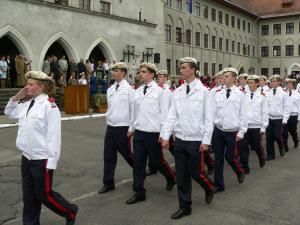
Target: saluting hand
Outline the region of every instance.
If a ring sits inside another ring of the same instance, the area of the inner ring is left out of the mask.
[[[12,97],[12,101],[18,101],[24,99],[28,97],[27,90],[27,88],[25,87],[21,89],[16,95]]]

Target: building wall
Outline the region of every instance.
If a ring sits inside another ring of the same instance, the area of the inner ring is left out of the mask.
[[[113,1],[112,8],[113,15],[104,15],[77,9],[78,5],[78,0],[68,0],[72,7],[61,7],[49,2],[39,1],[0,0],[0,8],[3,9],[0,15],[0,37],[8,35],[22,52],[28,57],[33,60],[32,65],[33,69],[41,69],[44,58],[47,51],[51,44],[57,41],[63,46],[69,58],[73,58],[78,62],[80,58],[87,59],[93,48],[99,45],[105,56],[110,62],[114,59],[121,60],[127,45],[135,45],[135,60],[131,56],[129,64],[133,73],[142,58],[142,53],[148,47],[154,48],[154,52],[160,50],[164,55],[163,41],[164,27],[156,24],[163,20],[163,8],[160,1],[151,2],[151,5],[157,9],[162,8],[154,13],[144,11],[143,18],[147,18],[147,22],[140,22],[132,12],[138,12],[141,5],[148,6],[150,1],[144,0],[130,0],[130,4],[135,7],[128,7],[129,0],[117,1]],[[123,6],[119,6],[114,2],[122,2]],[[134,66],[133,61],[137,61]],[[128,63],[127,57],[125,60]]]

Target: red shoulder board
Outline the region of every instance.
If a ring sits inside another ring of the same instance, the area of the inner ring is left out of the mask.
[[[57,107],[55,103],[55,99],[53,98],[48,98],[48,100],[51,104],[51,108],[56,108]]]
[[[265,93],[261,93],[261,95],[265,96]]]
[[[219,92],[223,89],[219,89],[215,92]]]

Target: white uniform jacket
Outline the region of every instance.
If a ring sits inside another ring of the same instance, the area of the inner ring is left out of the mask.
[[[260,128],[261,132],[265,133],[266,129],[267,128],[269,123],[268,106],[267,100],[265,94],[259,92],[261,91],[257,90],[253,93],[253,97],[251,100],[251,91],[247,92],[245,95],[245,100],[247,103],[248,108],[247,113],[248,124],[248,128]]]
[[[243,138],[248,128],[247,113],[247,106],[244,93],[236,86],[232,86],[231,89],[230,96],[228,99],[226,98],[227,88],[223,88],[223,89],[216,92],[213,98],[213,102],[212,106],[214,107],[214,123],[218,129],[227,132],[238,132],[237,135],[238,137]]]
[[[185,83],[175,90],[172,101],[171,107],[169,111],[167,120],[163,129],[161,136],[164,140],[168,140],[173,132],[174,131],[176,137],[183,140],[188,141],[200,141],[204,144],[210,145],[211,141],[212,134],[213,128],[213,121],[210,94],[206,87],[204,87],[200,80],[195,79],[190,85],[190,91],[187,96],[186,91],[187,84]]]
[[[298,116],[298,120],[300,120],[300,94],[299,92],[295,90],[291,90],[291,96],[289,96],[289,91],[287,91],[287,93],[289,97],[289,103],[288,105],[291,117],[292,116]]]
[[[115,127],[126,126],[130,127],[131,118],[133,114],[133,103],[135,91],[129,84],[124,78],[119,84],[119,86],[117,90],[116,91],[117,83],[116,81],[107,91],[107,97],[108,109],[106,115],[106,119],[107,125]]]
[[[23,103],[14,102],[10,99],[5,109],[5,114],[12,118],[18,119],[19,125],[18,133],[16,143],[18,149],[22,152],[23,156],[30,160],[36,160],[47,159],[47,169],[56,169],[58,160],[59,160],[61,148],[61,115],[53,99],[49,99],[48,95],[42,94],[35,98],[35,102],[27,115],[27,113],[31,100]]]
[[[269,111],[269,119],[280,119],[284,120],[282,122],[286,124],[288,119],[290,115],[288,104],[288,95],[286,92],[285,93],[281,87],[278,87],[277,86],[275,96],[273,93],[273,88],[269,90],[266,94],[268,103]]]

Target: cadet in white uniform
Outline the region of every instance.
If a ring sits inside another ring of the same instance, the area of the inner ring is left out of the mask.
[[[248,92],[249,91],[249,87],[247,83],[247,80],[248,74],[244,73],[242,75],[241,73],[238,77],[239,85],[240,90],[244,93]]]
[[[77,205],[71,204],[58,193],[52,190],[53,171],[56,169],[61,150],[61,116],[58,108],[54,101],[51,97],[55,97],[55,85],[53,80],[46,74],[42,72],[31,71],[25,74],[28,84],[18,93],[10,99],[5,109],[5,114],[12,118],[19,119],[19,128],[16,143],[18,148],[22,153],[22,163],[21,167],[22,177],[23,203],[24,203],[23,212],[23,225],[40,225],[41,204],[43,204],[58,215],[65,217],[68,225],[75,224],[75,220],[78,209]]]
[[[266,93],[268,103],[269,111],[269,125],[266,132],[267,142],[267,161],[275,159],[275,155],[274,144],[275,140],[278,144],[279,150],[281,156],[284,156],[283,141],[283,126],[286,126],[290,115],[288,104],[288,97],[287,93],[283,91],[283,89],[279,86],[281,82],[281,79],[279,75],[273,75],[270,79],[272,88]]]
[[[215,171],[214,176],[215,186],[217,187],[216,192],[224,191],[225,187],[223,174],[224,162],[224,153],[227,161],[237,175],[238,181],[239,183],[243,183],[244,179],[244,171],[240,164],[237,144],[244,136],[248,128],[247,117],[247,106],[244,100],[244,93],[239,88],[234,85],[238,72],[235,68],[225,68],[223,72],[225,79],[226,88],[223,89],[216,92],[214,96],[212,105],[214,108],[214,117],[215,131],[212,143],[213,141],[215,160]]]
[[[159,141],[159,137],[162,125],[162,120],[164,112],[168,107],[164,107],[164,104],[169,104],[168,102],[164,102],[163,89],[156,84],[153,78],[157,72],[157,69],[155,65],[150,63],[142,63],[140,66],[140,74],[141,80],[145,83],[136,90],[134,100],[134,113],[128,135],[129,137],[134,133],[133,142],[134,158],[133,181],[133,188],[134,194],[127,202],[127,204],[133,204],[140,201],[144,201],[146,196],[146,191],[144,187],[144,183],[146,172],[146,167],[148,156],[149,158],[149,162],[152,168],[156,169],[165,176],[167,183],[166,189],[170,190],[176,185],[175,176],[164,157]]]
[[[174,131],[176,137],[174,147],[174,152],[176,171],[176,176],[179,204],[179,210],[172,215],[172,219],[178,219],[184,216],[191,214],[191,195],[192,190],[191,177],[205,189],[205,199],[208,204],[213,200],[214,188],[212,181],[204,174],[204,153],[208,151],[208,148],[211,142],[211,138],[213,129],[213,121],[209,91],[204,86],[201,81],[195,78],[195,74],[197,67],[197,61],[193,58],[187,57],[179,60],[180,70],[181,76],[186,82],[175,90],[169,114],[161,135],[163,139],[162,145],[166,150],[169,144],[168,141]]]
[[[264,93],[259,92],[258,87],[260,77],[256,75],[251,75],[247,77],[248,82],[249,90],[245,95],[245,100],[248,107],[247,114],[248,124],[248,128],[247,132],[244,137],[239,143],[240,155],[240,161],[247,175],[250,172],[249,163],[248,164],[249,158],[250,148],[255,151],[257,155],[259,160],[259,164],[261,168],[265,166],[265,156],[264,149],[262,146],[262,137],[265,132],[269,122],[268,113],[268,104]]]
[[[266,92],[270,90],[270,89],[267,84],[267,77],[262,75],[261,74],[260,79],[258,91],[265,94],[268,93]]]
[[[295,90],[296,80],[294,79],[286,79],[287,88],[287,92],[289,101],[288,105],[290,113],[290,116],[287,122],[287,126],[284,126],[283,136],[284,148],[286,152],[289,150],[288,143],[288,133],[290,133],[292,137],[294,144],[294,148],[297,148],[299,144],[299,141],[297,132],[297,128],[298,120],[300,120],[300,93]]]
[[[130,166],[133,167],[133,154],[131,150],[131,144],[130,140],[127,136],[128,131],[133,113],[133,102],[135,91],[126,80],[125,77],[127,73],[127,66],[124,62],[119,62],[111,66],[112,74],[112,78],[116,81],[107,91],[107,96],[108,108],[106,116],[106,120],[107,126],[104,143],[104,169],[103,182],[104,186],[98,191],[99,195],[115,189],[114,174],[117,162],[117,153],[119,152]]]

